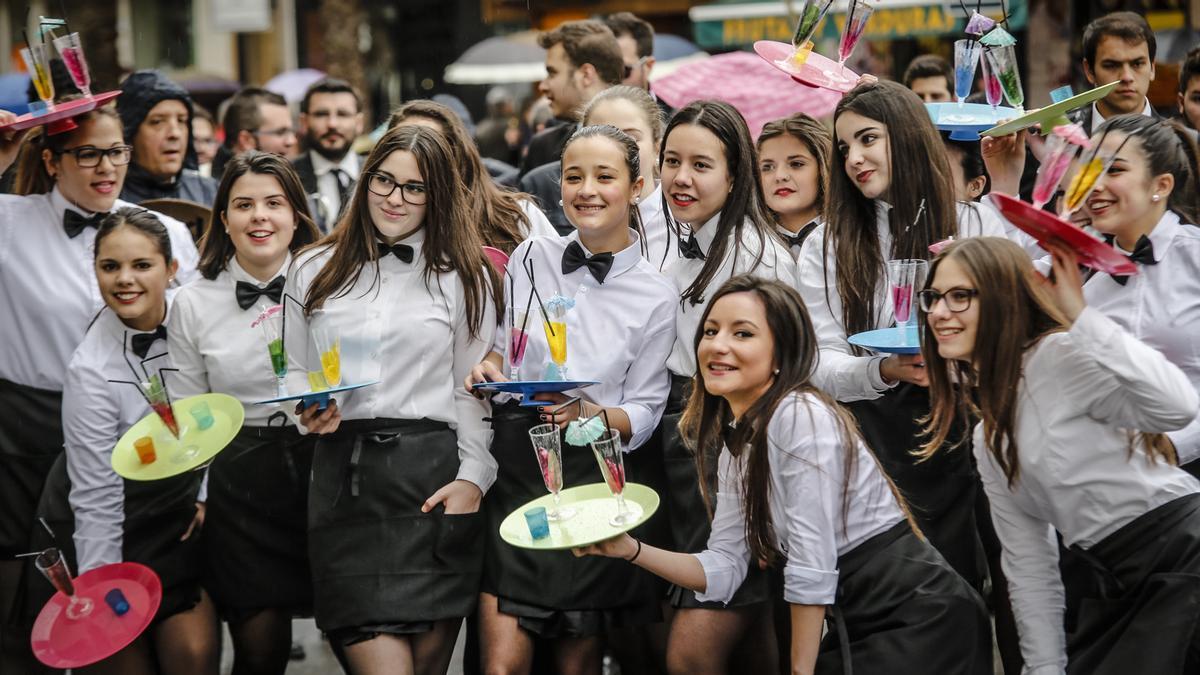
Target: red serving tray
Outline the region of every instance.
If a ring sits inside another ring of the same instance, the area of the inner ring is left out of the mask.
[[[1009,222],[1033,237],[1040,243],[1056,241],[1062,242],[1076,252],[1080,263],[1097,270],[1111,274],[1133,275],[1138,273],[1138,266],[1107,243],[1098,240],[1074,225],[1054,215],[1008,195],[1000,193],[989,194],[993,204]]]
[[[856,86],[859,74],[814,51],[810,55],[802,67],[797,68],[791,59],[794,49],[791,44],[764,40],[754,42],[754,49],[759,56],[797,81],[810,86],[823,88],[843,93],[847,92]],[[826,71],[837,73],[840,68],[841,78],[830,77]]]
[[[36,115],[29,113],[20,116],[8,124],[0,125],[0,131],[12,130],[19,131],[43,125],[47,126],[47,134],[54,135],[74,130],[77,126],[72,118],[88,112],[111,101],[121,94],[120,90],[116,90],[93,95],[88,98],[82,98],[61,103],[56,103],[54,109],[44,114]]]
[[[112,656],[132,643],[150,624],[160,605],[162,597],[161,581],[156,573],[144,565],[126,562],[106,565],[90,570],[73,580],[76,594],[93,601],[91,614],[79,619],[70,619],[64,614],[70,599],[61,592],[56,592],[39,613],[32,630],[31,645],[38,660],[51,668],[62,669],[82,668]],[[119,588],[131,606],[124,615],[118,616],[105,601],[105,595],[114,588]]]

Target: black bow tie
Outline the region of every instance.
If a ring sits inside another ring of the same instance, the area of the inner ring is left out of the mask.
[[[239,307],[244,310],[250,308],[260,297],[265,295],[276,304],[280,302],[285,281],[285,277],[281,275],[276,277],[264,287],[259,287],[255,284],[243,281],[237,281],[235,289],[236,297]]]
[[[694,259],[705,260],[706,257],[695,237],[694,232],[691,232],[685,240],[682,236],[678,238],[678,244],[680,252],[685,258]]]
[[[782,232],[780,234],[786,244],[790,247],[800,247],[805,240],[817,226],[817,222],[813,221],[804,226],[799,232],[794,235],[787,234]]]
[[[103,212],[94,214],[91,216],[85,216],[75,211],[69,209],[64,211],[63,224],[65,232],[69,238],[75,238],[88,227],[94,227],[98,228],[102,219],[109,214]]]
[[[398,259],[406,263],[412,263],[414,256],[414,250],[412,246],[404,244],[397,244],[389,245],[380,241],[378,244],[378,255],[381,260],[390,254],[393,255]]]
[[[158,340],[167,338],[167,330],[165,326],[160,325],[153,332],[147,333],[139,333],[132,336],[130,344],[131,348],[138,357],[144,359],[150,348],[153,343]]]
[[[564,275],[575,271],[581,267],[586,266],[597,281],[602,284],[611,268],[614,257],[611,251],[588,256],[578,241],[572,241],[565,249],[561,264],[561,268]]]
[[[1154,257],[1153,244],[1146,235],[1141,235],[1137,241],[1133,251],[1126,257],[1132,262],[1145,265],[1152,265],[1157,263]],[[1111,275],[1114,281],[1123,286],[1128,283],[1129,275]],[[1111,244],[1113,239],[1109,239]]]

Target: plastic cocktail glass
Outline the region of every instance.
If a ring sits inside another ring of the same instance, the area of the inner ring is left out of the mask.
[[[1081,207],[1096,187],[1115,159],[1115,154],[1093,152],[1081,157],[1077,167],[1075,173],[1068,183],[1068,187],[1064,194],[1063,207],[1059,216],[1067,218]]]
[[[1005,97],[1009,104],[1019,109],[1023,109],[1024,95],[1014,47],[1010,45],[990,47],[985,56],[991,60],[990,65],[994,73],[999,80]]]
[[[980,57],[982,46],[977,41],[969,39],[955,40],[954,47],[955,60],[954,64],[955,82],[955,94],[960,106],[970,94],[973,86],[975,74]]]
[[[267,342],[267,348],[273,374],[276,378],[276,396],[282,397],[287,395],[286,378],[288,371],[288,359],[284,342],[283,326],[284,318],[281,306],[275,306],[264,311],[255,322],[262,330]]]
[[[91,97],[90,84],[90,76],[87,63],[83,53],[79,32],[77,32],[54,38],[53,43],[58,50],[67,69],[74,83],[86,97]]]
[[[57,548],[48,548],[37,555],[34,562],[36,567],[56,589],[68,597],[69,601],[65,614],[70,619],[75,620],[85,617],[90,614],[93,608],[93,603],[89,598],[79,597],[76,593],[71,574],[65,559]]]
[[[622,496],[626,481],[625,471],[623,463],[623,451],[619,431],[609,428],[599,438],[590,444],[606,484],[617,501],[617,512],[609,521],[610,525],[621,527],[637,521],[641,514],[641,508],[636,503],[629,507]]]
[[[839,65],[844,69],[844,64],[854,50],[860,40],[868,21],[874,10],[874,6],[865,0],[850,0],[846,21],[839,44]]]
[[[983,55],[980,61],[985,94],[987,102],[994,109],[999,105],[1003,97],[1003,91],[1002,86],[998,77],[990,63],[990,59],[986,54],[992,48],[984,46],[983,51]]]
[[[811,52],[813,47],[812,38],[824,17],[832,5],[833,0],[806,0],[800,11],[796,29],[792,39],[792,44],[795,51],[791,58],[796,66],[803,66]]]
[[[149,382],[144,383],[144,389],[151,408],[159,417],[167,428],[176,439],[180,437],[180,429],[176,419],[165,388],[159,375],[151,375]]]
[[[917,259],[898,259],[888,261],[887,268],[891,301],[897,327],[904,331],[908,326],[915,325],[917,318],[914,304],[916,292],[922,288],[928,271],[928,261]]]
[[[1052,198],[1059,184],[1071,166],[1079,147],[1057,134],[1051,134],[1047,137],[1046,146],[1046,158],[1039,167],[1032,195],[1032,202],[1035,207],[1040,209]]]
[[[522,310],[512,310],[512,324],[510,328],[510,339],[507,352],[507,359],[509,367],[509,381],[518,381],[521,367],[524,358],[529,336],[526,330],[526,312]]]
[[[39,106],[36,102],[31,104],[31,111],[35,114],[42,114],[53,109],[53,104],[55,93],[49,64],[50,60],[49,46],[44,44],[34,44],[21,49],[21,54],[41,102]]]
[[[558,426],[554,424],[543,424],[534,427],[528,432],[546,488],[553,495],[554,508],[548,511],[547,516],[550,521],[564,521],[576,515],[576,509],[569,507],[561,507],[560,502],[560,492],[563,486],[561,439]]]
[[[559,379],[566,380],[567,344],[567,328],[565,318],[566,308],[556,304],[545,307],[549,321],[544,321],[543,325],[550,352],[551,359],[557,367]]]
[[[338,387],[341,383],[341,363],[340,334],[324,310],[313,310],[310,316],[311,333],[319,356],[320,369],[328,388]]]

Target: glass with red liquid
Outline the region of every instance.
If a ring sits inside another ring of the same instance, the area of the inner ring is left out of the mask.
[[[62,60],[74,83],[85,97],[91,97],[90,84],[90,76],[87,63],[82,50],[79,32],[75,32],[66,35],[54,38],[53,42],[62,58]]]
[[[626,477],[623,462],[623,448],[619,431],[609,428],[599,438],[590,444],[606,484],[617,501],[617,513],[609,520],[609,524],[615,527],[622,527],[638,521],[642,512],[641,507],[635,503],[628,505],[624,499],[623,492],[626,482]]]
[[[529,337],[526,331],[526,312],[521,310],[513,310],[510,331],[510,338],[507,351],[507,359],[509,367],[509,381],[520,381],[520,370],[524,357]]]
[[[915,304],[916,293],[922,288],[928,272],[928,261],[917,259],[898,259],[887,261],[887,272],[889,287],[889,296],[898,329],[904,331],[910,326],[915,326],[917,320]]]
[[[554,424],[544,424],[533,427],[528,433],[539,465],[545,487],[553,494],[554,508],[547,510],[547,519],[555,522],[567,520],[576,515],[576,509],[569,507],[561,507],[560,502],[560,492],[563,486],[561,439],[558,426]]]

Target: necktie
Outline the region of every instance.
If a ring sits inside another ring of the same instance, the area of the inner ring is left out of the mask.
[[[817,222],[813,221],[804,226],[799,232],[794,235],[787,234],[780,232],[781,237],[789,247],[799,247],[808,236],[817,227]]]
[[[586,266],[592,275],[599,283],[603,283],[613,263],[613,254],[609,252],[601,253],[590,256],[587,255],[578,241],[572,241],[565,249],[561,264],[561,268],[564,275],[575,271],[581,267]]]
[[[680,253],[686,258],[704,260],[705,255],[695,237],[694,233],[690,233],[686,239],[679,237],[678,242]]]
[[[280,275],[275,278],[266,286],[261,288],[254,284],[243,281],[237,281],[235,289],[236,297],[239,307],[244,310],[252,306],[260,297],[265,295],[276,304],[280,302],[285,281],[284,276]]]
[[[63,225],[66,233],[69,238],[76,238],[86,227],[94,227],[98,228],[101,221],[108,214],[103,212],[94,214],[91,216],[85,216],[77,212],[68,209],[64,211]]]
[[[136,334],[132,336],[130,344],[131,348],[139,358],[145,358],[151,345],[158,340],[167,338],[167,331],[165,326],[160,325],[153,332]]]
[[[333,175],[338,186],[339,204],[339,211],[344,210],[350,195],[351,178],[349,174],[340,168],[335,167],[330,171]]]
[[[1132,252],[1126,257],[1132,262],[1144,265],[1152,265],[1157,263],[1154,257],[1153,247],[1152,243],[1147,236],[1143,235],[1138,239]],[[1111,275],[1114,281],[1123,286],[1127,284],[1129,279],[1128,275]]]
[[[406,263],[412,263],[414,256],[414,251],[413,247],[405,244],[399,244],[389,245],[379,241],[378,246],[378,255],[381,260],[390,254],[393,255],[398,259]]]

